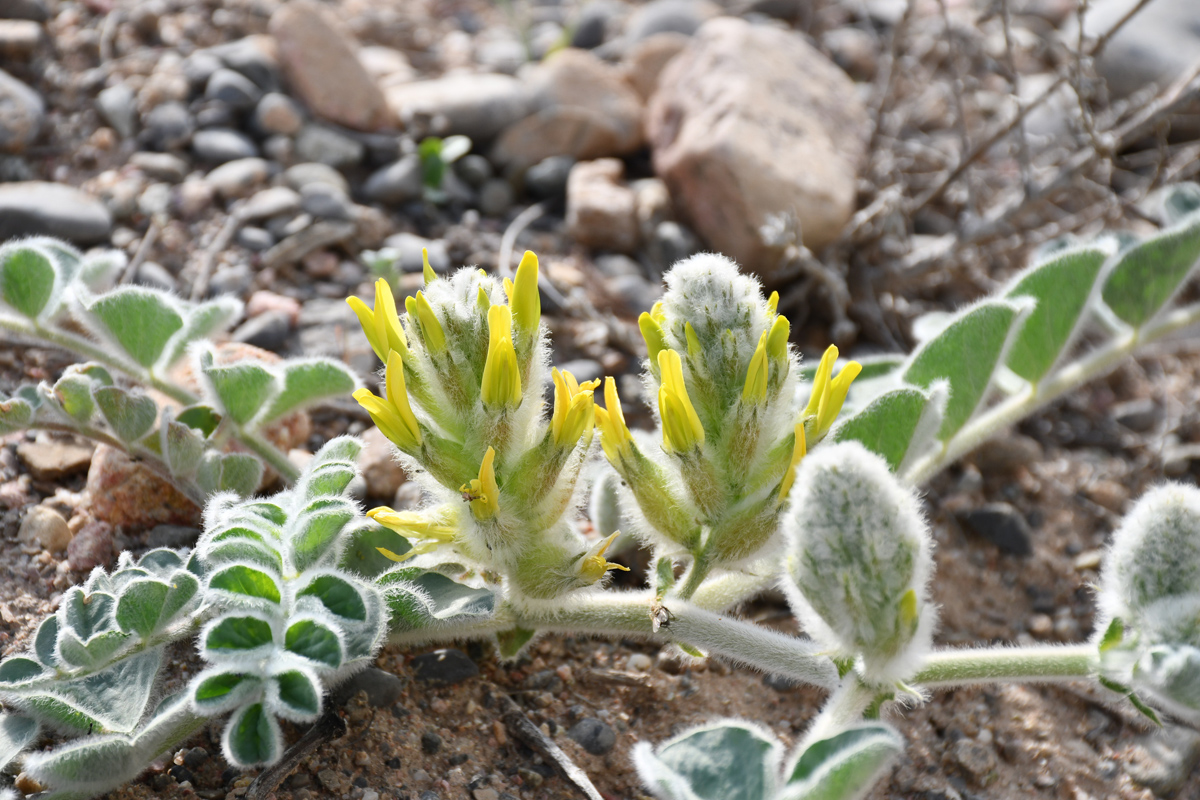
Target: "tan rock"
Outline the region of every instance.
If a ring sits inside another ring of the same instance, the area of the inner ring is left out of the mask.
[[[657,88],[661,74],[668,63],[685,49],[691,37],[677,32],[665,32],[653,35],[639,42],[632,48],[625,65],[626,79],[644,101],[648,101]]]
[[[357,57],[357,45],[344,34],[335,20],[329,20],[321,6],[309,0],[295,0],[281,6],[272,16],[268,29],[277,42],[281,62],[294,89],[316,115],[341,125],[360,130],[375,130],[387,124],[390,117],[383,93]]]
[[[72,534],[67,522],[56,510],[43,505],[38,505],[30,509],[22,521],[18,533],[18,539],[21,544],[28,546],[39,546],[53,553],[60,553],[66,550],[72,538]]]
[[[367,430],[363,435],[364,446],[359,457],[359,465],[367,487],[367,496],[375,498],[391,499],[399,488],[407,479],[406,473],[395,458],[393,446],[379,430],[373,427]]]
[[[416,72],[403,52],[395,49],[381,46],[368,46],[358,51],[357,57],[373,80],[382,88],[411,81],[416,78]]]
[[[133,460],[123,451],[101,444],[96,450],[88,476],[87,488],[92,501],[88,510],[92,517],[115,526],[136,529],[146,529],[162,524],[196,526],[201,519],[201,510],[170,483],[141,462]]]
[[[589,51],[567,48],[550,57],[532,71],[528,83],[533,97],[534,113],[504,131],[495,144],[492,154],[494,161],[522,170],[550,156],[568,155],[581,160],[628,154],[639,148],[643,142],[642,127],[643,104],[636,91],[625,82],[620,69],[603,62]]]
[[[794,214],[806,246],[816,251],[836,239],[855,210],[856,172],[866,148],[869,120],[849,77],[796,34],[768,26],[754,26],[737,18],[721,17],[704,24],[687,48],[667,65],[647,113],[647,136],[652,147],[655,169],[694,228],[711,246],[755,270],[770,270],[774,259],[759,230],[773,215]]]
[[[4,19],[0,21],[0,54],[6,58],[17,60],[26,60],[33,54],[41,40],[42,33],[41,26],[36,22],[25,20]]]
[[[506,127],[522,119],[532,111],[532,98],[528,88],[512,76],[497,74],[458,74],[435,79],[390,85],[386,91],[387,101],[395,116],[405,127],[418,135],[465,135],[477,141],[492,138]]]
[[[78,444],[74,442],[57,440],[22,442],[17,447],[17,455],[28,468],[33,477],[38,480],[56,480],[68,475],[86,470],[90,463],[94,447],[89,444]]]
[[[636,197],[634,191],[621,183],[624,167],[620,159],[607,158],[594,161],[577,163],[569,174],[567,188],[567,224],[570,235],[580,244],[626,253],[634,252],[638,243],[638,227]]]

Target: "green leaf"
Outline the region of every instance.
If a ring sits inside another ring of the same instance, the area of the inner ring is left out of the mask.
[[[149,638],[156,629],[160,614],[160,610],[171,588],[167,583],[152,579],[133,581],[121,594],[117,602],[116,619],[120,629],[128,633],[136,633],[143,639]]]
[[[33,743],[37,738],[40,732],[40,725],[36,720],[28,717],[10,713],[0,713],[0,770],[7,766],[13,759]]]
[[[121,388],[113,386],[94,389],[93,395],[106,421],[120,440],[127,443],[133,443],[144,437],[153,427],[158,414],[158,409],[152,398],[142,394],[134,394]]]
[[[357,589],[347,581],[334,575],[323,575],[314,579],[309,585],[299,592],[297,596],[315,596],[329,611],[337,616],[351,620],[364,621],[367,617],[366,605]]]
[[[176,570],[184,567],[187,553],[186,549],[181,552],[164,547],[160,547],[149,551],[139,558],[137,562],[138,566],[154,574],[165,576],[169,575]]]
[[[91,379],[83,375],[68,372],[54,384],[53,391],[58,401],[66,413],[78,422],[86,424],[92,417],[95,410],[95,403],[92,395],[93,383]]]
[[[273,636],[270,624],[259,617],[230,615],[219,619],[209,630],[205,638],[204,646],[207,650],[218,653],[229,653],[233,654],[273,645]]]
[[[330,397],[340,397],[351,393],[358,385],[357,379],[349,367],[339,362],[323,359],[295,360],[287,362],[283,369],[283,388],[275,397],[269,408],[259,420],[259,424],[266,424],[286,414]]]
[[[30,658],[17,656],[4,659],[0,664],[0,684],[18,684],[30,681],[42,675],[45,671],[42,665]]]
[[[0,400],[0,433],[8,433],[27,429],[34,418],[34,405],[22,398],[14,397],[4,400]]]
[[[951,391],[937,438],[946,441],[964,425],[984,399],[1013,330],[1020,319],[1022,306],[1012,302],[987,301],[977,305],[958,316],[940,333],[924,343],[911,357],[903,376],[904,381],[928,390],[937,380],[948,380]]]
[[[362,441],[355,437],[343,435],[332,439],[322,446],[309,462],[309,469],[315,469],[327,463],[340,462],[350,464],[356,464],[363,447]]]
[[[278,699],[285,716],[295,721],[302,721],[313,718],[321,711],[321,693],[307,674],[298,670],[292,670],[274,676]]]
[[[222,671],[212,672],[206,671],[198,675],[191,688],[192,701],[198,711],[213,716],[224,713],[250,700],[261,697],[262,681],[259,676],[235,671]]]
[[[1171,226],[1200,209],[1200,184],[1192,182],[1185,182],[1164,188],[1162,196],[1163,214],[1166,221]]]
[[[214,572],[209,581],[209,588],[251,598],[264,600],[276,604],[280,603],[281,593],[278,584],[272,576],[265,572],[243,565],[234,565]]]
[[[52,615],[45,618],[39,626],[34,641],[34,651],[39,661],[46,666],[54,669],[58,664],[56,645],[58,636],[59,624],[57,615]]]
[[[357,467],[352,464],[328,463],[310,471],[304,476],[302,495],[307,499],[314,499],[322,497],[337,497],[342,495],[347,487],[358,474]]]
[[[291,538],[292,558],[297,570],[302,572],[315,564],[332,548],[345,525],[355,517],[355,512],[348,504],[340,503],[331,508],[302,516],[297,522]]]
[[[244,361],[224,366],[213,366],[211,352],[201,355],[201,368],[226,415],[239,424],[245,424],[253,418],[277,390],[276,377],[265,365],[251,361]]]
[[[1033,383],[1040,381],[1049,371],[1075,338],[1102,267],[1110,254],[1108,248],[1084,247],[1060,252],[1045,262],[1035,265],[1021,274],[1006,295],[1010,298],[1028,296],[1038,301],[1014,339],[1007,357],[1007,366],[1020,376]]]
[[[16,245],[0,251],[0,299],[19,313],[30,318],[37,318],[45,308],[55,289],[56,271],[48,255],[35,247]]]
[[[98,592],[87,595],[80,587],[71,587],[63,597],[60,608],[60,619],[65,629],[73,632],[81,639],[85,641],[98,633],[113,629],[114,625],[113,613],[115,606],[115,598],[110,594]]]
[[[1146,239],[1118,256],[1116,263],[1109,274],[1102,291],[1103,300],[1119,319],[1138,329],[1158,313],[1183,285],[1200,258],[1200,217],[1193,216],[1185,219],[1183,223]]]
[[[1099,643],[1099,651],[1103,653],[1108,651],[1119,645],[1124,640],[1124,624],[1120,618],[1113,618],[1107,627]]]
[[[662,556],[656,560],[653,572],[655,579],[654,587],[656,600],[662,601],[676,583],[675,570],[675,562],[673,558],[668,556]]]
[[[328,627],[312,619],[305,619],[294,623],[288,627],[285,636],[285,649],[299,656],[335,669],[343,664],[342,647],[335,632]]]
[[[105,333],[110,337],[141,366],[148,368],[156,363],[172,336],[183,327],[183,319],[169,295],[141,287],[124,286],[97,297],[88,308]]]
[[[211,406],[197,404],[181,410],[175,420],[200,432],[207,439],[216,429],[222,417]]]
[[[880,394],[865,407],[843,421],[834,432],[831,440],[838,442],[854,440],[861,443],[868,449],[883,457],[893,471],[897,471],[909,448],[930,398],[922,391],[908,386]]]
[[[376,582],[384,592],[391,611],[391,627],[393,631],[407,631],[423,629],[434,622],[447,623],[460,623],[493,616],[496,601],[495,594],[486,588],[475,588],[457,582],[442,574],[413,567],[396,569],[379,577]]]
[[[684,781],[694,796],[700,800],[770,800],[773,796],[778,756],[778,743],[755,728],[738,724],[716,724],[685,733],[661,746],[654,756],[661,765]]]
[[[244,306],[235,297],[223,296],[190,308],[183,326],[173,339],[164,366],[168,367],[173,365],[186,354],[190,344],[224,330],[241,315]]]
[[[109,663],[117,652],[122,649],[131,636],[119,630],[110,630],[93,636],[85,642],[68,630],[59,635],[58,654],[61,660],[75,667],[94,669]]]
[[[259,460],[249,454],[239,453],[230,453],[221,455],[220,462],[220,477],[218,485],[219,491],[231,491],[242,497],[252,496],[257,490],[262,481],[263,465]]]
[[[366,578],[374,578],[395,567],[395,562],[379,553],[381,547],[400,556],[412,549],[407,539],[395,532],[373,523],[356,526],[342,536],[347,540],[339,562],[341,568]]]
[[[239,709],[233,716],[227,727],[225,735],[228,753],[232,756],[236,766],[243,768],[258,765],[273,763],[279,756],[281,747],[279,727],[275,720],[264,708],[262,703],[256,703]]]
[[[507,660],[515,658],[521,651],[533,638],[536,634],[535,630],[526,629],[518,626],[507,630],[498,632],[497,637],[501,659]]]
[[[889,726],[881,724],[863,724],[812,744],[798,759],[788,780],[788,785],[780,795],[780,800],[847,800],[862,797],[903,749],[903,739]]]
[[[274,549],[243,539],[234,539],[209,547],[204,553],[204,562],[206,567],[211,568],[227,563],[248,562],[260,565],[277,573],[282,570],[282,558]]]
[[[198,471],[205,448],[204,440],[191,428],[174,420],[167,420],[165,425],[161,426],[162,446],[164,459],[172,475],[178,477],[190,477]]]

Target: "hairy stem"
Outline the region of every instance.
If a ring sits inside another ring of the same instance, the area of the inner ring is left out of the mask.
[[[920,671],[910,679],[910,683],[928,688],[943,688],[1000,681],[1013,682],[1046,682],[1088,678],[1096,673],[1099,655],[1094,643],[1018,648],[974,648],[941,650],[931,653]]]
[[[875,699],[878,692],[864,683],[853,673],[833,694],[806,732],[798,748],[801,753],[817,742],[835,735],[852,725],[862,720],[864,713]]]
[[[1010,396],[969,422],[940,449],[918,461],[900,477],[909,484],[920,485],[1006,427],[1013,424],[1086,383],[1109,372],[1138,348],[1200,321],[1200,303],[1169,312],[1137,331],[1127,331],[1083,357],[1059,369],[1042,384]]]

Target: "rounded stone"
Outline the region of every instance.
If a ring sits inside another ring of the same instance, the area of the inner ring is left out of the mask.
[[[72,534],[65,519],[56,511],[46,506],[39,505],[30,509],[21,523],[18,533],[18,539],[21,544],[29,546],[39,546],[53,553],[62,553],[66,550],[72,539]]]
[[[614,748],[616,741],[616,736],[611,726],[598,718],[588,717],[580,720],[567,731],[568,736],[579,744],[589,753],[593,755],[605,755]]]

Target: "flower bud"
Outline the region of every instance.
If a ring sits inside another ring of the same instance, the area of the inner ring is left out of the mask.
[[[619,470],[621,461],[629,457],[633,446],[632,436],[625,422],[617,392],[615,380],[608,376],[605,381],[605,408],[595,407],[596,426],[601,430],[601,446],[610,463]]]
[[[397,351],[393,350],[388,353],[385,377],[386,399],[377,397],[366,388],[353,392],[354,399],[366,409],[377,426],[384,435],[404,451],[411,452],[418,450],[423,440],[421,429],[411,407],[405,385],[403,360]]]
[[[493,305],[488,310],[489,336],[489,345],[482,378],[481,393],[484,404],[493,407],[502,407],[514,409],[521,404],[522,390],[520,372],[512,339],[512,318],[509,306]]]
[[[586,430],[591,430],[595,420],[593,397],[593,391],[601,382],[597,379],[579,385],[570,372],[553,369],[552,376],[555,387],[554,407],[551,424],[551,428],[554,442],[558,447],[573,448]]]
[[[538,288],[539,274],[539,265],[537,257],[532,251],[525,251],[516,272],[510,301],[512,308],[513,323],[517,329],[530,335],[536,334],[540,324],[540,296]]]
[[[930,537],[912,494],[898,483],[883,459],[853,441],[821,448],[802,460],[798,469],[786,523],[789,539],[786,567],[790,580],[786,582],[793,608],[808,633],[843,656],[861,656],[866,678],[881,681],[903,680],[914,670],[930,643],[933,612],[925,584],[932,570]]]
[[[388,282],[381,278],[376,281],[376,305],[372,311],[359,297],[347,297],[347,302],[357,315],[363,330],[372,348],[381,361],[386,364],[388,360],[388,353],[394,349],[407,359],[409,355],[406,337],[400,324],[393,295]]]
[[[848,362],[834,379],[832,375],[832,369],[838,357],[838,349],[831,344],[823,355],[814,378],[812,393],[803,415],[809,424],[810,438],[816,440],[823,436],[832,425],[843,405],[851,384],[861,371],[861,364],[854,361]]]
[[[705,439],[705,432],[688,395],[684,380],[680,355],[674,350],[660,351],[658,360],[662,378],[662,384],[659,391],[659,407],[663,430],[663,445],[666,452],[685,453],[703,445]]]
[[[406,309],[411,320],[415,320],[420,331],[426,348],[433,354],[444,352],[446,348],[446,340],[445,333],[430,303],[422,291],[418,291],[415,297],[406,297]]]

